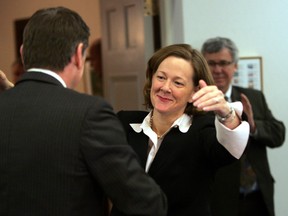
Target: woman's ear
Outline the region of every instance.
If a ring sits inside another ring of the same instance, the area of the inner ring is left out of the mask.
[[[200,86],[198,85],[194,87],[194,93],[200,90]]]
[[[194,87],[194,91],[192,92],[190,97],[188,101],[188,103],[192,103],[193,102],[193,98],[192,100],[194,94],[198,91],[200,90],[200,86],[199,85]]]

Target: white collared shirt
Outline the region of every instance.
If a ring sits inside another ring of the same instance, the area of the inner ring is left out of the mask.
[[[148,155],[145,170],[147,173],[153,161],[165,135],[173,128],[178,127],[179,129],[182,133],[186,133],[189,129],[191,125],[192,121],[190,117],[186,114],[184,114],[177,119],[172,125],[169,130],[165,132],[165,134],[160,137],[159,138],[155,132],[154,132],[150,126],[151,112],[145,117],[145,118],[142,123],[143,124],[130,124],[130,125],[133,129],[135,132],[140,133],[143,129],[143,133],[147,135],[150,139],[149,141],[151,145],[151,148]]]
[[[228,89],[225,94],[226,98],[227,96],[228,102],[232,102],[231,96],[232,94],[232,85],[230,84]]]
[[[225,147],[235,158],[239,159],[243,153],[247,144],[248,139],[249,135],[249,124],[245,121],[241,122],[241,124],[236,128],[232,130],[226,127],[215,117],[216,136],[219,143]],[[135,132],[140,133],[143,129],[143,133],[149,137],[149,144],[152,145],[147,158],[145,169],[147,173],[159,149],[163,139],[163,136],[158,138],[156,133],[152,129],[150,125],[151,111],[144,119],[141,124],[129,124]],[[187,114],[183,114],[174,122],[170,128],[164,135],[170,131],[174,127],[178,127],[182,133],[186,133],[189,129],[192,124],[193,119],[189,116]],[[241,116],[243,108],[240,102],[229,103],[235,110],[238,116]],[[230,141],[233,140],[233,142]]]
[[[31,68],[26,71],[28,72],[40,72],[51,76],[58,80],[66,89],[67,87],[67,86],[63,79],[56,73],[50,70],[38,68]]]

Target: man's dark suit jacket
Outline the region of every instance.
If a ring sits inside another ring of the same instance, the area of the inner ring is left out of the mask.
[[[253,110],[255,123],[257,128],[257,132],[255,136],[250,136],[245,152],[251,165],[256,173],[258,185],[263,195],[270,216],[274,216],[274,180],[270,171],[267,154],[267,147],[273,148],[281,146],[283,144],[285,137],[285,125],[280,121],[276,120],[269,109],[264,96],[261,91],[233,86],[232,91],[232,95],[231,97],[233,101],[241,101],[240,93],[242,93],[246,95],[250,101]],[[214,191],[212,195],[212,204],[213,216],[237,216],[239,211],[238,208],[238,204],[240,181],[240,160],[232,164],[219,170],[216,175]]]
[[[193,117],[193,121],[191,126],[187,133],[183,133],[177,128],[173,128],[166,134],[153,162],[152,163],[148,173],[161,187],[167,196],[168,202],[168,216],[186,216],[190,215],[205,216],[210,215],[209,200],[209,184],[213,177],[215,169],[218,167],[236,160],[216,139],[216,132],[214,123],[215,117],[207,114]],[[130,123],[142,123],[148,112],[134,111],[120,111],[118,115],[125,129],[129,143],[140,157],[141,163],[144,169],[147,160],[148,138],[143,132],[137,133],[131,128]]]
[[[38,72],[27,72],[14,88],[5,92],[0,95],[0,216],[97,216],[104,215],[105,195],[112,199],[115,205],[128,215],[165,215],[165,197],[152,179],[148,177],[140,165],[136,154],[127,143],[122,125],[110,106],[102,99],[78,93],[72,90],[64,88],[59,81],[51,76]]]

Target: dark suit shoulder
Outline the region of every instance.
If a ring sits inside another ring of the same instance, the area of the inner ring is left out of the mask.
[[[256,89],[246,88],[241,87],[237,86],[233,86],[234,89],[241,93],[244,93],[246,95],[263,95],[262,91]]]
[[[104,99],[102,97],[89,95],[84,93],[80,93],[74,90],[68,89],[66,88],[63,93],[64,94],[66,94],[67,99],[76,104],[77,102],[78,106],[91,105],[98,106],[99,104],[111,107],[112,109],[112,106]]]
[[[254,89],[249,88],[245,88],[237,86],[233,86],[232,91],[232,100],[235,101],[241,101],[241,94],[242,94],[246,95],[252,105],[252,107],[255,106],[259,107],[264,106],[266,107],[266,100],[264,95],[262,91]]]

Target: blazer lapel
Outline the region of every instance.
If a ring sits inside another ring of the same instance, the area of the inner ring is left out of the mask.
[[[133,132],[134,133],[130,133],[129,138],[129,143],[132,144],[132,147],[137,154],[140,160],[140,162],[143,168],[145,169],[148,153],[148,138],[143,132],[139,133]]]
[[[238,90],[238,89],[233,86],[232,88],[232,92],[231,96],[232,102],[239,101],[241,101],[241,97],[240,94],[241,94]]]

